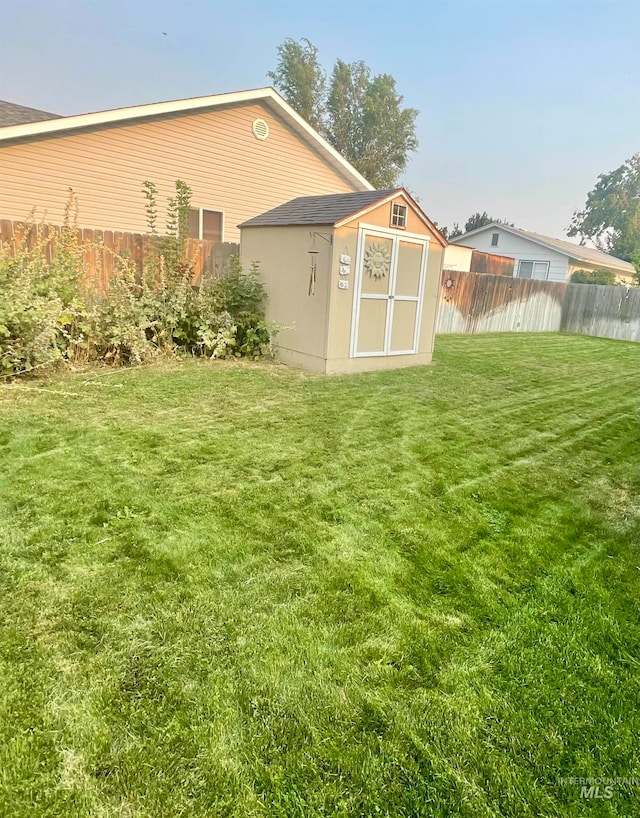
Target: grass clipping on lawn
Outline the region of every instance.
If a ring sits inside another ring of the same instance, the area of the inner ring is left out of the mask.
[[[638,622],[638,345],[558,335],[439,337],[433,367],[325,379],[272,365],[186,361],[101,375],[97,370],[0,389],[0,732],[0,814],[10,816],[374,816],[551,816],[640,814],[640,785],[617,785],[610,800],[587,800],[566,777],[640,777],[638,762],[640,628]]]

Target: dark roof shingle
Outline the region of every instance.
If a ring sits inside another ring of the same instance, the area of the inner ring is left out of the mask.
[[[332,225],[395,192],[395,189],[389,189],[315,196],[298,197],[275,208],[243,222],[238,227],[312,225]]]
[[[14,125],[25,124],[52,119],[62,118],[59,115],[20,105],[6,101],[0,99],[0,127],[6,127]]]

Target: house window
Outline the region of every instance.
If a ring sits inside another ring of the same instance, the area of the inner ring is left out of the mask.
[[[491,246],[494,247],[498,246],[499,237],[499,233],[493,233],[492,236],[491,242]]]
[[[192,238],[215,241],[222,241],[223,235],[223,213],[221,212],[199,208],[191,208],[189,212],[189,237]]]
[[[538,261],[520,260],[518,267],[518,277],[528,279],[546,280],[548,276],[550,262],[546,261]]]
[[[391,227],[405,228],[406,226],[407,207],[399,204],[392,204],[391,223]]]

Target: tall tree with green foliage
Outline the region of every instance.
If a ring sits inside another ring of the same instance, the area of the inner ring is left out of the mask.
[[[601,250],[624,260],[632,262],[640,272],[640,154],[638,152],[613,171],[599,175],[595,186],[588,194],[584,209],[579,211],[575,211],[568,232],[571,237],[579,236],[582,243],[589,239]]]
[[[482,227],[495,221],[485,210],[481,213],[479,212],[473,213],[466,222],[464,228],[465,233]]]
[[[407,163],[409,154],[417,149],[418,143],[415,133],[415,121],[418,113],[416,109],[402,107],[403,97],[398,94],[394,78],[387,74],[372,76],[369,67],[362,61],[349,64],[339,60],[335,64],[330,80],[327,107],[327,124],[326,131],[329,141],[377,188],[393,187]]]
[[[278,62],[274,71],[267,72],[268,78],[272,81],[275,88],[304,119],[317,130],[322,131],[325,106],[326,88],[326,79],[325,74],[318,61],[318,50],[306,37],[298,41],[288,38],[278,48]]]
[[[348,64],[338,59],[335,64],[329,84],[327,100],[327,121],[324,128],[324,133],[333,146],[348,158],[347,153],[353,155],[362,149],[364,141],[362,131],[362,112],[370,79],[370,70],[363,61]]]
[[[276,88],[299,113],[324,136],[364,176],[377,188],[394,187],[401,172],[405,169],[410,153],[416,150],[418,143],[415,133],[416,108],[403,108],[403,98],[397,91],[395,79],[388,74],[372,75],[368,66],[362,60],[350,64],[337,59],[327,88],[323,72],[318,63],[316,47],[306,39],[297,42],[289,39],[278,48],[279,61],[276,70],[267,73]]]

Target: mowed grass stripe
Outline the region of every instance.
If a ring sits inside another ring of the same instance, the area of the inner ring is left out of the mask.
[[[640,810],[637,790],[619,787],[609,802],[581,800],[579,789],[558,784],[558,776],[638,775],[638,680],[638,492],[637,345],[561,335],[439,337],[434,367],[327,379],[272,366],[187,362],[108,374],[89,372],[0,392],[0,452],[5,478],[0,484],[1,671],[5,682],[0,697],[0,815],[249,816],[517,816],[630,815]]]

